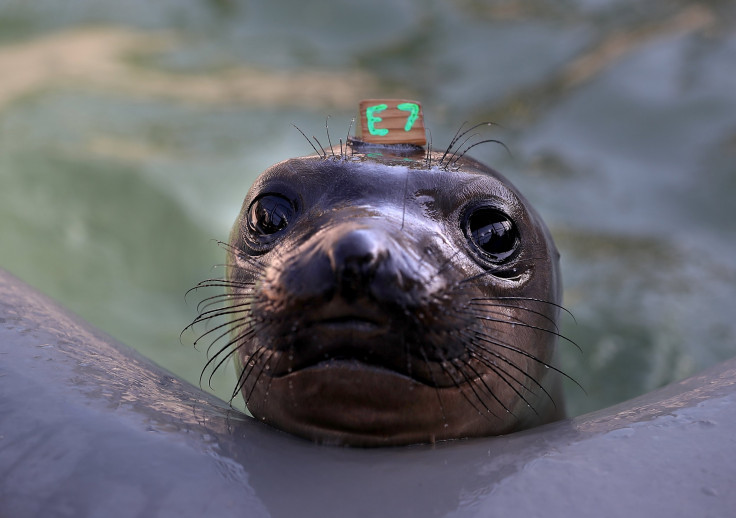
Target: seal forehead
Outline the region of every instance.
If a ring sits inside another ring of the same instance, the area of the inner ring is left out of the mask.
[[[386,194],[409,190],[414,193],[421,192],[425,195],[430,191],[443,192],[460,200],[467,200],[482,196],[490,196],[516,203],[520,196],[514,187],[500,174],[473,161],[464,160],[450,170],[437,166],[419,168],[414,162],[405,164],[398,161],[386,161],[366,160],[364,155],[355,155],[346,158],[333,160],[314,157],[293,158],[274,165],[261,175],[251,189],[251,193],[282,185],[306,194],[324,193],[331,190],[341,189],[341,197],[351,197],[351,190],[356,190],[353,194],[365,196],[375,193],[386,199],[391,198]]]

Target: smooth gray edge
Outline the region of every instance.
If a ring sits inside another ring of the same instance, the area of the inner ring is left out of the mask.
[[[55,516],[147,517],[151,516],[398,517],[457,516],[730,516],[736,506],[736,357],[691,378],[604,410],[508,436],[410,447],[367,450],[318,446],[270,428],[229,408],[227,404],[180,379],[72,315],[12,275],[0,270],[0,517]]]

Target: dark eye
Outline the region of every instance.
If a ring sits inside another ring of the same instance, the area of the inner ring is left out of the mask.
[[[290,200],[280,195],[274,194],[266,194],[256,199],[250,206],[248,217],[248,226],[251,232],[264,236],[270,236],[286,228],[295,213],[294,207]]]
[[[487,259],[495,263],[500,263],[512,256],[519,246],[519,236],[518,231],[512,220],[504,213],[494,208],[480,207],[467,214],[465,218],[464,230],[467,237]]]

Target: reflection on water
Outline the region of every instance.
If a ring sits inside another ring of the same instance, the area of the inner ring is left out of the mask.
[[[736,279],[734,226],[736,185],[736,14],[727,2],[538,1],[379,1],[235,3],[227,0],[143,2],[77,1],[56,5],[3,0],[0,9],[0,264],[83,316],[195,384],[206,354],[192,349],[189,335],[179,345],[179,332],[194,316],[197,296],[184,301],[184,292],[201,279],[220,275],[224,253],[213,240],[225,239],[247,188],[258,173],[274,162],[311,151],[291,124],[296,123],[309,134],[322,134],[325,115],[331,115],[331,128],[347,127],[360,98],[377,95],[422,99],[435,147],[447,142],[461,122],[491,120],[503,125],[490,136],[504,140],[513,156],[492,147],[474,148],[475,156],[502,171],[524,192],[546,219],[562,253],[566,303],[578,321],[565,320],[563,331],[582,346],[583,355],[562,343],[562,366],[588,390],[588,397],[569,387],[570,408],[573,414],[623,400],[694,372],[736,353],[736,324],[732,319]],[[234,374],[215,380],[218,395],[227,396]]]

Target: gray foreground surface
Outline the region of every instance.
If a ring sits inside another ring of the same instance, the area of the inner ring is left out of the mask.
[[[297,517],[566,516],[734,516],[736,496],[736,358],[702,374],[614,407],[510,436],[406,448],[363,450],[323,447],[280,433],[229,409],[227,405],[184,382],[62,310],[58,306],[8,274],[0,271],[0,517],[82,517],[249,516]]]

